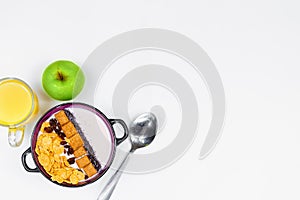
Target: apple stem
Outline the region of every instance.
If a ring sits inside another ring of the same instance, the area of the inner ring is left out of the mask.
[[[64,77],[62,73],[60,72],[57,73],[58,77],[58,81],[59,80],[63,81],[64,79]]]

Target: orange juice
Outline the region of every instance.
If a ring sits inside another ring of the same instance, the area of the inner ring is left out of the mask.
[[[22,124],[28,121],[37,111],[38,106],[37,105],[37,99],[28,85],[22,81],[17,79],[5,79],[0,82],[0,124],[6,126],[10,126],[15,125]]]

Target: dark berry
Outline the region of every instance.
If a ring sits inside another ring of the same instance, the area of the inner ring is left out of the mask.
[[[55,133],[59,134],[60,132],[60,131],[56,129],[56,126],[54,129]]]
[[[61,125],[59,122],[57,125],[57,129],[60,130],[62,130]]]
[[[66,145],[64,146],[67,151],[67,154],[70,155],[74,153],[74,152],[73,148],[69,145]]]
[[[67,160],[69,163],[71,165],[75,163],[75,157],[71,157],[73,158],[70,158]]]
[[[70,154],[73,154],[74,152],[73,148],[71,146],[68,150],[69,155]]]
[[[50,133],[54,130],[50,127],[45,127],[44,130],[45,131],[48,133]]]
[[[57,135],[62,139],[66,138],[65,137],[65,134],[61,132],[57,133]]]
[[[56,133],[61,137],[64,137],[62,138],[66,137],[64,133],[60,132]]]
[[[56,127],[57,121],[55,118],[51,118],[53,119],[50,119],[49,123],[52,128],[54,129]]]
[[[60,124],[59,123],[57,124],[56,125],[54,129],[56,133],[61,132],[62,129]]]
[[[57,134],[62,133],[64,132],[60,132],[62,131],[58,129],[56,125],[54,128],[54,130]]]
[[[68,143],[64,140],[59,143],[62,145],[66,145]]]
[[[89,178],[88,175],[85,175],[85,179],[88,179]]]

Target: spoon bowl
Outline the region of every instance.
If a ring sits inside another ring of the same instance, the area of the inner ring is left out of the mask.
[[[130,131],[129,133],[132,147],[131,152],[139,148],[141,148],[149,145],[154,139],[156,135],[157,129],[157,120],[154,114],[150,113],[144,113],[136,118],[131,124],[130,127]]]

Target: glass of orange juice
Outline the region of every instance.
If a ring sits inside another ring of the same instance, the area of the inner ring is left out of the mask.
[[[8,141],[11,146],[14,147],[20,146],[23,140],[24,136],[25,124],[29,122],[38,112],[38,100],[36,96],[30,86],[23,81],[19,79],[15,78],[5,78],[0,80],[0,125],[3,126],[8,127]]]

